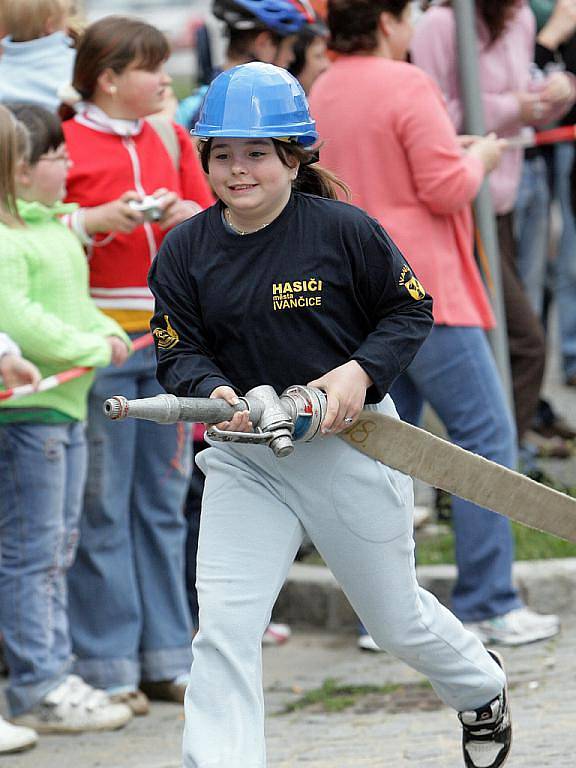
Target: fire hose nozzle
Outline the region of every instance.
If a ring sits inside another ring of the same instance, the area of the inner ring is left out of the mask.
[[[122,396],[115,396],[106,400],[103,407],[104,412],[107,417],[112,420],[116,420],[125,419],[128,415],[128,400]]]
[[[226,431],[213,426],[206,432],[210,439],[222,442],[239,442],[248,444],[269,446],[277,457],[286,457],[294,451],[294,440],[311,441],[319,432],[321,423],[325,414],[326,398],[322,391],[298,385],[290,387],[279,397],[271,385],[262,385],[252,389],[233,406],[220,399],[179,397],[173,395],[163,394],[148,398],[129,400],[119,394],[104,401],[103,412],[110,420],[122,420],[128,417],[153,421],[157,423],[172,424],[178,421],[204,423],[214,425],[231,420],[235,412],[248,410],[254,429],[253,433]]]

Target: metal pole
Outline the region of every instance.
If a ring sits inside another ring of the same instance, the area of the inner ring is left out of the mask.
[[[475,220],[487,256],[493,283],[493,291],[489,291],[497,324],[496,328],[489,332],[489,338],[503,384],[509,398],[509,402],[513,407],[513,399],[508,346],[498,239],[492,201],[487,181],[484,182],[474,204]],[[453,0],[459,61],[460,88],[462,97],[465,133],[477,135],[485,135],[485,125],[478,64],[475,11],[475,0]]]

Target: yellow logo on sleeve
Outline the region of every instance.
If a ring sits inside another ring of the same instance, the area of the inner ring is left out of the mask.
[[[405,288],[416,302],[423,299],[426,297],[426,292],[421,284],[411,271],[408,266],[404,265],[401,272],[398,285],[406,287]]]
[[[160,328],[155,328],[153,331],[153,336],[155,337],[158,347],[162,349],[168,350],[174,347],[179,341],[179,336],[173,328],[170,323],[168,315],[163,315],[166,323],[166,329]]]

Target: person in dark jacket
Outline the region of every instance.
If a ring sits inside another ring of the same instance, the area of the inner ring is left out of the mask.
[[[446,608],[417,584],[414,566],[412,479],[356,451],[334,435],[353,425],[364,407],[397,416],[388,390],[422,345],[432,326],[432,300],[383,227],[362,210],[336,199],[336,179],[318,166],[310,149],[318,137],[302,88],[288,72],[272,65],[253,62],[222,73],[210,86],[194,133],[203,140],[200,157],[219,202],[169,234],[150,271],[149,284],[157,302],[151,328],[157,340],[158,377],[167,391],[177,395],[219,398],[233,405],[250,388],[266,382],[279,394],[290,384],[307,384],[325,391],[328,403],[319,438],[297,445],[289,457],[277,460],[266,447],[217,442],[198,456],[197,463],[206,475],[197,564],[200,627],[193,643],[193,664],[185,704],[184,764],[186,768],[266,767],[260,643],[272,607],[306,531],[342,585],[350,601],[378,644],[428,676],[442,700],[461,713],[467,766],[502,766],[510,747],[510,724],[502,665]],[[239,432],[252,430],[247,410],[217,426]]]

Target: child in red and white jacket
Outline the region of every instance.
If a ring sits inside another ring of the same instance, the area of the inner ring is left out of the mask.
[[[151,348],[136,353],[122,368],[103,369],[94,382],[89,405],[88,435],[90,451],[87,490],[78,559],[70,575],[70,611],[77,670],[121,701],[128,703],[136,714],[145,714],[148,706],[142,688],[152,697],[182,701],[190,663],[191,626],[186,603],[183,564],[185,528],[181,511],[189,479],[191,442],[185,425],[162,426],[140,423],[133,429],[119,430],[102,416],[102,401],[119,392],[132,398],[153,396],[163,391],[156,382],[154,353]],[[69,103],[75,100],[74,110],[61,108],[67,147],[72,162],[67,183],[68,198],[81,206],[68,222],[86,244],[89,259],[91,294],[99,308],[117,320],[129,334],[147,332],[154,302],[147,286],[147,273],[167,230],[212,204],[212,195],[198,160],[195,145],[182,129],[165,120],[155,127],[145,118],[161,111],[170,78],[162,69],[170,49],[162,32],[139,20],[108,16],[88,27],[79,42]],[[132,206],[153,197],[158,208],[156,221]]]

